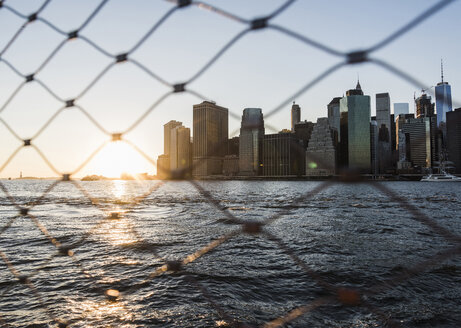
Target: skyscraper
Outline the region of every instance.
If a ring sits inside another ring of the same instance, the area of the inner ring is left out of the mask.
[[[436,106],[437,120],[437,124],[439,127],[442,122],[446,123],[446,113],[452,111],[451,87],[448,82],[444,82],[443,77],[443,63],[441,63],[441,82],[439,82],[435,88]]]
[[[317,122],[314,126],[306,153],[306,175],[310,176],[333,175],[335,174],[336,166],[336,158],[335,137],[338,133],[334,129],[330,127],[328,118],[318,118]]]
[[[369,173],[371,168],[370,139],[370,121],[371,113],[369,96],[364,96],[359,81],[355,89],[348,90],[345,97],[341,98],[340,103],[340,166],[357,169],[364,173]]]
[[[178,126],[182,126],[182,122],[172,120],[165,124],[164,125],[164,155],[167,155],[168,157],[170,150],[170,144],[171,130]]]
[[[291,110],[291,131],[294,132],[295,130],[295,124],[301,121],[301,109],[299,105],[294,102],[293,103]]]
[[[177,178],[181,178],[190,176],[191,160],[191,150],[190,133],[190,129],[182,126],[178,126],[171,130],[170,143],[170,170],[173,177]]]
[[[416,118],[429,117],[435,116],[434,115],[434,105],[431,100],[431,96],[429,96],[425,93],[424,92],[421,96],[415,99],[416,111]]]
[[[376,95],[376,112],[377,138],[376,151],[377,149],[376,158],[377,170],[375,170],[375,173],[383,173],[392,167],[392,158],[391,135],[390,97],[388,93],[380,93]]]
[[[282,132],[275,134],[264,135],[263,144],[263,176],[281,176],[304,175],[303,166],[303,159],[305,155],[305,151],[294,134],[289,131],[287,132]]]
[[[431,168],[434,164],[436,156],[435,138],[436,120],[436,116],[428,117],[412,118],[411,115],[400,115],[396,122],[396,130],[406,135],[405,136],[406,146],[406,154],[410,155],[407,159],[411,162],[413,166],[418,166],[422,168]],[[403,145],[398,144],[398,149],[400,149]]]
[[[341,97],[336,97],[331,100],[331,102],[327,105],[329,126],[337,131],[338,137],[339,139],[340,121],[340,101]]]
[[[228,109],[217,105],[213,102],[209,101],[205,101],[199,104],[193,105],[193,176],[199,176],[216,175],[222,173],[222,167],[223,159],[227,152],[228,128]]]
[[[397,119],[398,115],[403,114],[409,114],[409,104],[407,103],[395,103],[394,102],[393,107],[394,118]]]
[[[260,108],[245,108],[242,117],[239,142],[239,170],[241,175],[261,175],[262,148],[262,140],[264,136],[264,123],[262,111]]]
[[[461,108],[458,108],[453,111],[447,113],[446,117],[447,119],[447,141],[448,159],[454,163],[456,173],[461,173]]]

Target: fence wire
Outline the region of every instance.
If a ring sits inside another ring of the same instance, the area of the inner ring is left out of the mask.
[[[17,95],[34,82],[61,104],[31,138],[24,139],[0,116],[0,122],[22,145],[15,149],[0,167],[0,174],[23,148],[33,148],[51,170],[61,178],[55,181],[35,200],[22,203],[11,194],[5,184],[0,180],[0,187],[9,202],[18,212],[0,228],[0,238],[19,218],[28,218],[55,249],[54,253],[30,274],[24,275],[16,269],[6,252],[0,250],[0,256],[11,275],[11,284],[2,291],[0,296],[6,295],[17,282],[28,288],[41,306],[51,322],[60,327],[69,327],[79,321],[66,321],[49,308],[34,283],[34,277],[57,257],[69,257],[82,274],[92,282],[96,291],[116,303],[121,293],[136,292],[158,277],[167,273],[180,273],[197,289],[228,326],[251,327],[251,324],[234,317],[220,304],[212,292],[187,272],[188,265],[240,235],[249,234],[274,244],[314,281],[326,294],[279,317],[266,323],[262,327],[280,327],[323,306],[334,304],[346,307],[362,307],[382,320],[382,324],[391,327],[401,326],[388,314],[384,313],[368,301],[370,296],[377,295],[397,286],[412,278],[425,272],[447,260],[459,256],[461,252],[461,238],[381,183],[363,180],[352,172],[343,172],[338,181],[326,181],[291,201],[292,205],[302,204],[336,183],[354,184],[359,183],[368,184],[410,213],[412,219],[426,226],[449,243],[450,248],[440,252],[367,289],[351,288],[329,283],[303,260],[289,244],[265,228],[278,220],[291,214],[290,208],[258,221],[242,219],[236,216],[197,181],[187,180],[205,200],[227,219],[226,223],[235,225],[233,230],[215,238],[205,246],[172,261],[161,256],[154,245],[140,235],[133,224],[129,222],[129,230],[135,236],[139,251],[149,252],[160,265],[152,265],[152,271],[141,281],[122,290],[109,289],[77,259],[76,249],[87,241],[106,222],[117,221],[137,210],[142,203],[165,183],[159,180],[147,192],[129,201],[123,211],[114,211],[106,206],[103,199],[92,196],[88,190],[73,177],[110,143],[118,141],[124,142],[154,166],[157,162],[130,141],[124,139],[125,134],[135,129],[163,102],[174,95],[187,93],[203,100],[211,100],[189,86],[205,73],[234,45],[254,31],[265,29],[276,31],[296,41],[338,58],[338,62],[301,87],[265,115],[266,120],[286,106],[294,99],[305,93],[318,83],[344,66],[362,63],[368,63],[380,66],[418,88],[425,84],[381,59],[372,57],[373,53],[387,46],[456,0],[440,0],[406,24],[370,47],[351,52],[343,52],[282,26],[272,23],[274,19],[293,4],[296,0],[288,0],[270,14],[250,20],[202,1],[185,0],[169,1],[172,5],[161,18],[154,22],[149,30],[126,52],[114,54],[106,50],[83,33],[89,23],[97,18],[99,13],[110,0],[102,0],[76,30],[64,31],[40,14],[53,0],[45,0],[36,11],[27,15],[17,10],[7,1],[0,1],[0,11],[7,11],[24,21],[0,52],[0,61],[22,79],[4,103],[0,105],[0,115]],[[130,56],[138,49],[168,20],[179,11],[191,9],[197,7],[242,25],[242,30],[212,55],[205,65],[189,78],[180,83],[172,83]],[[154,80],[170,89],[154,101],[126,130],[113,132],[107,130],[78,101],[94,87],[111,69],[125,62],[130,62]],[[107,139],[72,172],[60,172],[34,142],[60,114],[70,108],[80,111]],[[32,210],[47,201],[47,195],[64,183],[72,184],[101,214],[101,219],[74,243],[66,244],[54,237]],[[37,77],[70,40],[80,39],[112,62],[100,70],[75,98],[65,99]],[[26,29],[32,29],[36,22],[41,22],[62,37],[61,41],[32,73],[25,74],[3,57]],[[240,114],[229,112],[230,117],[240,121]],[[0,312],[0,324],[9,327]],[[431,90],[426,91],[433,95]]]

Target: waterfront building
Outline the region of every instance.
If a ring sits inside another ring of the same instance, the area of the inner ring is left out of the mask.
[[[334,128],[331,127],[329,123],[329,118],[319,118],[313,128],[308,146],[306,152],[306,167],[305,174],[309,176],[325,176],[334,175],[336,172],[336,147],[335,136],[337,133]]]
[[[168,155],[163,154],[159,156],[158,155],[157,164],[157,177],[160,179],[166,179],[170,178],[170,169],[169,164],[170,166],[170,160]]]
[[[395,120],[400,114],[409,114],[409,103],[394,103],[393,106],[393,112]]]
[[[447,135],[447,143],[448,159],[454,163],[455,168],[455,172],[459,174],[461,173],[461,108],[458,108],[452,111],[446,113]]]
[[[222,174],[222,167],[224,156],[226,155],[228,147],[227,143],[228,139],[228,109],[217,105],[213,102],[209,101],[205,101],[199,104],[193,105],[193,175],[197,177],[202,176],[217,175]]]
[[[239,152],[239,142],[240,138],[237,136],[228,140],[228,150],[227,154],[230,155],[236,155],[238,158]]]
[[[400,115],[396,122],[396,127],[397,131],[401,131],[405,136],[406,143],[405,143],[407,158],[412,164],[414,166],[418,166],[422,168],[430,168],[434,166],[436,158],[436,140],[435,136],[436,128],[436,116],[428,117],[422,117],[418,118],[404,117],[408,115]],[[403,145],[397,144],[400,154],[400,150]]]
[[[264,135],[263,142],[263,176],[299,176],[304,174],[302,158],[305,156],[305,152],[299,141],[293,133],[289,132],[279,132],[281,133]]]
[[[262,147],[262,140],[264,136],[264,123],[262,111],[260,108],[245,108],[243,112],[241,124],[239,144],[239,167],[240,175],[252,176],[252,175],[261,175]]]
[[[339,138],[340,124],[340,101],[341,97],[336,97],[331,100],[331,101],[327,106],[328,116],[329,126],[337,131],[338,136]]]
[[[435,87],[436,106],[437,122],[439,127],[442,122],[445,123],[446,121],[446,113],[452,111],[452,106],[451,87],[448,82],[444,82],[443,78],[443,63],[441,63],[441,81]]]
[[[230,176],[235,176],[239,174],[239,158],[237,155],[233,154],[234,155],[227,155],[224,157],[223,164],[223,175]]]
[[[393,114],[392,113],[390,117],[391,129],[391,144],[392,158],[391,163],[393,168],[395,168],[398,160],[397,146],[397,142],[396,140],[398,136],[397,136],[395,119],[395,115]]]
[[[295,130],[295,124],[300,122],[301,120],[301,109],[299,105],[294,102],[293,103],[291,110],[291,131],[294,132]]]
[[[170,134],[170,152],[169,150],[171,176],[177,178],[182,178],[190,176],[191,162],[191,157],[192,149],[190,139],[190,129],[185,127],[181,125],[171,129]]]
[[[370,139],[370,119],[371,115],[370,102],[370,97],[364,95],[359,82],[358,81],[356,88],[347,91],[346,96],[340,99],[340,166],[357,169],[364,173],[369,173],[371,168]]]
[[[388,170],[392,168],[392,153],[391,130],[390,97],[388,93],[380,93],[376,95],[376,113],[377,135],[378,138],[376,146],[377,153],[376,156],[376,164],[378,165],[378,169],[375,173],[384,173]]]
[[[372,117],[372,119],[370,123],[370,145],[371,167],[371,174],[376,175],[380,172],[379,168],[381,160],[379,150],[378,125],[376,120],[377,119]]]

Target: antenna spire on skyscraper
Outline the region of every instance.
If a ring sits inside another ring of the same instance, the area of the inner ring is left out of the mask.
[[[441,81],[443,84],[443,59],[441,59]]]

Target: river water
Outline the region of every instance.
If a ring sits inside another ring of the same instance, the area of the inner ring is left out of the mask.
[[[188,182],[167,182],[128,212],[132,199],[142,194],[158,182],[114,181],[80,182],[91,196],[98,199],[100,208],[93,206],[86,196],[70,183],[60,183],[30,212],[38,221],[20,215],[0,237],[0,249],[8,258],[21,277],[27,277],[35,291],[16,278],[0,260],[0,324],[9,327],[56,327],[50,317],[66,321],[73,327],[228,327],[234,319],[251,327],[259,326],[285,315],[296,308],[331,296],[321,283],[360,291],[367,290],[403,273],[407,269],[454,246],[429,228],[413,219],[411,214],[370,184],[335,184],[297,205],[293,199],[315,188],[322,182],[289,181],[208,181],[199,183],[232,214],[239,219],[259,221],[278,213],[285,214],[263,229],[279,238],[288,247],[285,251],[274,241],[261,234],[239,234],[176,272],[167,272],[147,280],[148,276],[167,261],[181,260],[223,235],[239,228],[198,193],[197,189]],[[406,327],[461,327],[461,261],[459,256],[422,268],[420,274],[395,286],[387,286],[380,293],[366,296],[358,306],[345,306],[334,300],[294,319],[286,327],[386,327],[385,320],[391,325]],[[461,236],[461,183],[381,182],[437,223]],[[17,180],[2,182],[18,204],[35,201],[53,181]],[[18,213],[3,193],[0,199],[0,229]],[[37,222],[65,248],[73,245],[73,256],[57,256],[57,249],[38,227]],[[315,278],[296,264],[286,251],[299,257]],[[121,292],[117,299],[105,297],[110,288]],[[109,212],[121,213],[118,218],[106,219]]]

